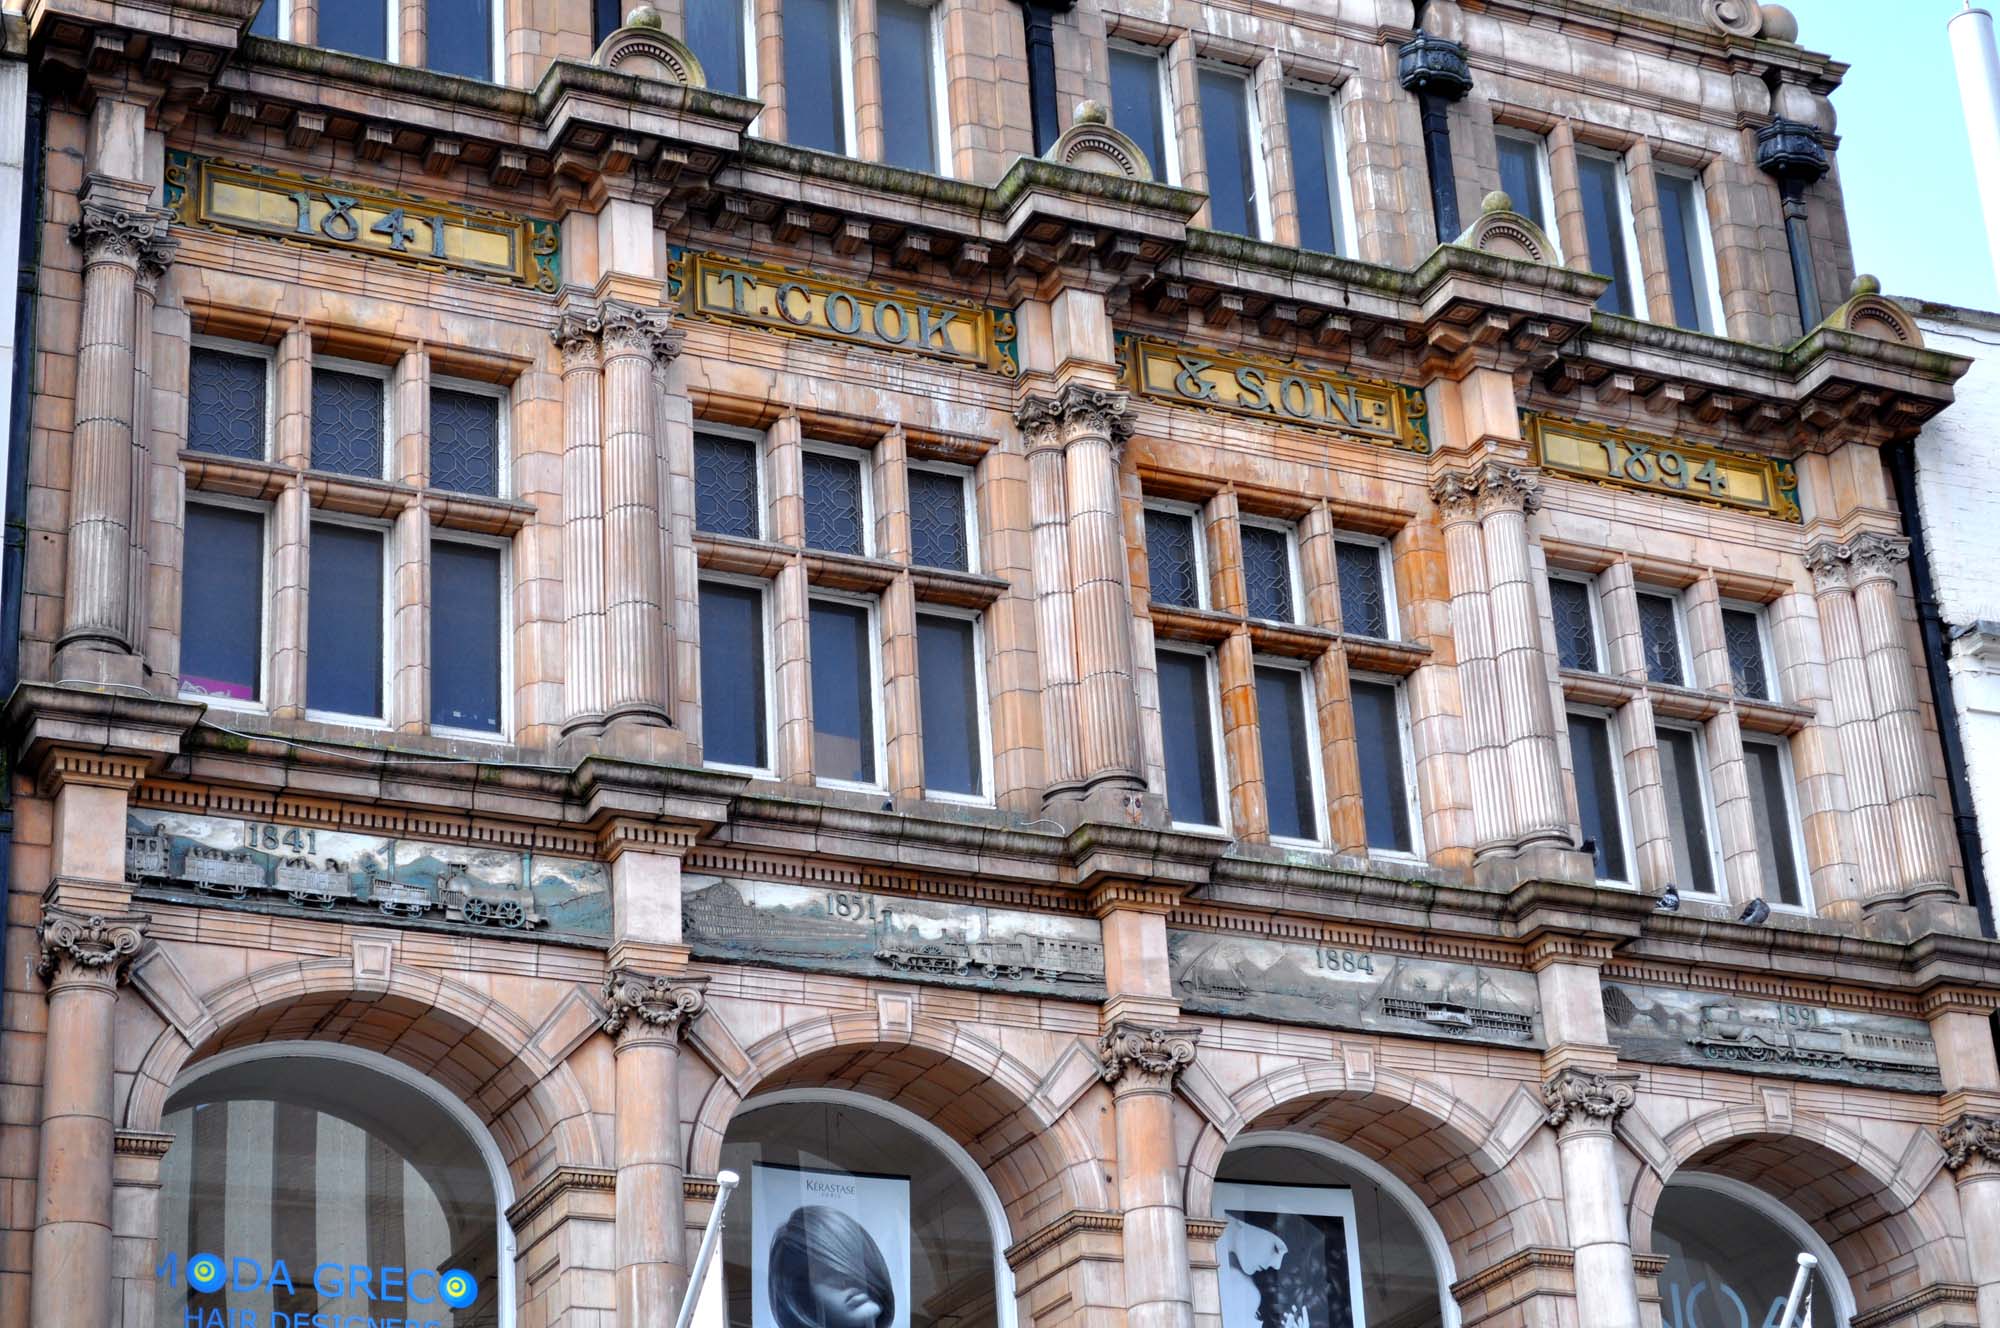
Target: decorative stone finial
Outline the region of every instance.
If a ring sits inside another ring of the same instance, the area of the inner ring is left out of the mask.
[[[1152,167],[1137,144],[1112,125],[1109,108],[1101,102],[1085,99],[1075,107],[1072,125],[1063,131],[1042,157],[1047,160],[1088,171],[1146,181],[1153,179]]]
[[[1850,299],[1866,296],[1878,296],[1882,289],[1881,282],[1873,274],[1856,274],[1850,286],[1849,293]]]
[[[1110,121],[1109,109],[1102,103],[1089,98],[1078,103],[1073,114],[1073,125],[1108,125]]]
[[[1784,5],[1769,3],[1760,6],[1762,18],[1762,36],[1769,40],[1796,44],[1799,34],[1798,20],[1791,10]]]
[[[1486,214],[1514,211],[1514,202],[1505,191],[1496,190],[1485,195],[1481,202],[1481,213]]]
[[[631,8],[625,15],[624,26],[632,28],[642,28],[658,30],[664,30],[664,21],[658,9],[650,3],[641,3]]]

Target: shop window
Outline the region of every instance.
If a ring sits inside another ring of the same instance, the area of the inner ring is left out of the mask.
[[[1549,219],[1553,214],[1545,141],[1540,136],[1522,132],[1497,132],[1495,138],[1501,190],[1508,195],[1515,211],[1531,220],[1553,240]]]
[[[1696,730],[1662,724],[1656,730],[1658,754],[1674,861],[1674,883],[1682,890],[1705,895],[1717,894],[1717,876],[1707,768],[1701,734]]]
[[[1682,327],[1714,334],[1720,325],[1719,297],[1715,288],[1704,191],[1699,180],[1692,175],[1663,169],[1656,173],[1666,263],[1675,324]]]
[[[1415,786],[1405,702],[1400,685],[1391,680],[1354,677],[1349,684],[1367,839],[1371,851],[1408,855],[1416,853],[1414,794]]]
[[[1013,1328],[1013,1279],[1000,1255],[1008,1243],[1003,1214],[990,1186],[956,1144],[929,1122],[894,1106],[855,1094],[792,1090],[749,1100],[731,1122],[722,1147],[722,1165],[743,1178],[723,1230],[720,1258],[730,1328],[987,1328]]]
[[[228,349],[196,342],[190,351],[187,449],[194,451],[253,461],[266,461],[272,427],[271,358],[262,348]]]
[[[1721,614],[1725,646],[1734,690],[1738,696],[1756,700],[1775,700],[1770,680],[1772,676],[1761,610],[1750,607],[1723,607]]]
[[[1549,582],[1552,614],[1560,667],[1587,672],[1600,672],[1601,666],[1598,643],[1595,597],[1591,583],[1577,579],[1552,577]]]
[[[1209,224],[1212,230],[1256,238],[1265,234],[1260,138],[1247,75],[1236,69],[1204,63],[1197,76],[1209,188]]]
[[[1386,1170],[1347,1150],[1321,1140],[1262,1132],[1247,1136],[1223,1157],[1214,1187],[1213,1216],[1226,1224],[1216,1247],[1222,1328],[1267,1328],[1271,1325],[1395,1325],[1399,1328],[1455,1328],[1458,1316],[1445,1317],[1452,1271],[1444,1237],[1420,1201]]]
[[[1604,882],[1624,884],[1631,880],[1626,848],[1622,787],[1608,718],[1600,714],[1572,711],[1567,715],[1572,769],[1583,846],[1594,855],[1597,878]]]
[[[884,159],[888,164],[922,172],[940,172],[940,112],[937,64],[936,8],[929,0],[876,0],[876,21],[880,63]]]
[[[1330,92],[1290,86],[1285,93],[1286,120],[1291,155],[1300,248],[1330,253],[1346,253],[1343,178],[1344,172],[1335,100]]]
[[[435,538],[431,542],[430,657],[431,694],[430,718],[433,728],[489,736],[503,734],[505,611],[503,549],[494,545]]]
[[[255,703],[261,700],[264,625],[265,519],[263,510],[190,502],[185,511],[182,596],[180,694],[223,703]]]
[[[1260,661],[1254,668],[1259,736],[1270,834],[1273,839],[1317,844],[1322,840],[1320,817],[1321,793],[1317,717],[1307,673],[1296,664]]]
[[[814,769],[818,779],[835,785],[880,786],[880,732],[875,700],[877,694],[876,639],[873,605],[847,599],[815,596],[810,601],[809,619]]]
[[[1618,157],[1579,149],[1577,166],[1591,270],[1612,280],[1595,307],[1610,313],[1641,318],[1646,316],[1643,291],[1636,282],[1631,257],[1636,248],[1631,237],[1631,214],[1623,163]]]
[[[968,476],[962,471],[913,465],[908,471],[908,493],[912,562],[918,566],[964,571],[973,570],[972,520]]]
[[[174,1138],[161,1163],[155,1283],[155,1318],[159,1324],[325,1322],[433,1322],[441,1328],[499,1328],[512,1323],[511,1268],[501,1211],[510,1195],[495,1190],[506,1175],[469,1113],[422,1077],[382,1058],[337,1046],[271,1044],[245,1053],[224,1053],[185,1081],[167,1101],[161,1129]]]
[[[1291,623],[1297,620],[1294,538],[1290,527],[1244,520],[1240,527],[1243,573],[1247,611],[1250,617],[1267,621]]]
[[[1158,49],[1115,43],[1109,49],[1112,124],[1134,141],[1148,160],[1154,178],[1164,183],[1178,183],[1178,164],[1169,148],[1173,140],[1168,128],[1165,63],[1163,55]]]
[[[1149,505],[1144,514],[1151,601],[1157,604],[1187,608],[1205,607],[1207,596],[1204,542],[1197,528],[1197,516],[1192,507]]]
[[[754,73],[754,47],[752,5],[745,0],[688,0],[685,12],[685,40],[701,64],[709,89],[735,96],[756,96]],[[628,0],[599,0],[601,8],[621,9]],[[622,13],[611,20],[614,27],[623,22]]]
[[[395,0],[343,0],[342,3],[322,4],[318,12],[316,42],[319,47],[380,60],[392,59],[390,41]]]
[[[431,487],[479,496],[500,497],[502,489],[504,414],[502,396],[491,391],[434,386],[430,394],[430,477]]]
[[[926,611],[916,615],[919,690],[925,789],[933,797],[980,799],[986,796],[981,646],[977,621],[969,616]]]
[[[853,453],[809,448],[802,456],[806,546],[812,549],[865,557],[868,552],[869,507],[866,480],[860,458]]]
[[[1774,907],[1805,908],[1808,902],[1802,867],[1804,856],[1793,793],[1793,782],[1788,749],[1778,741],[1744,735],[1743,748],[1765,900]]]
[[[307,707],[314,712],[338,718],[378,721],[384,716],[385,539],[383,530],[315,520],[310,531],[307,679]]]
[[[311,466],[316,470],[373,479],[384,477],[388,425],[386,376],[382,371],[368,367],[336,368],[323,363],[313,366],[311,397]]]
[[[1641,642],[1647,679],[1652,682],[1675,686],[1685,686],[1688,674],[1684,657],[1678,597],[1670,593],[1650,592],[1641,590],[1636,595]]]
[[[842,155],[849,150],[848,95],[844,54],[848,48],[843,0],[782,0],[785,115],[791,144]]]
[[[1387,545],[1343,537],[1335,543],[1336,569],[1343,630],[1346,634],[1381,639],[1393,638],[1395,627],[1388,585]]]
[[[1166,770],[1168,811],[1174,823],[1202,827],[1220,827],[1223,823],[1219,792],[1221,781],[1216,738],[1220,728],[1211,657],[1205,652],[1162,646],[1155,652]]]
[[[505,0],[426,0],[426,67],[437,72],[490,81],[495,78],[495,6]]]
[[[1680,1177],[1662,1191],[1653,1219],[1653,1252],[1668,1260],[1660,1276],[1661,1320],[1666,1328],[1777,1324],[1797,1271],[1796,1255],[1811,1252],[1819,1262],[1810,1282],[1811,1314],[1798,1322],[1814,1328],[1845,1328],[1853,1311],[1852,1291],[1829,1249],[1812,1230],[1781,1203],[1737,1182],[1696,1173]]]
[[[753,440],[706,432],[694,435],[696,526],[697,531],[755,540],[762,536],[762,508],[758,444]]]

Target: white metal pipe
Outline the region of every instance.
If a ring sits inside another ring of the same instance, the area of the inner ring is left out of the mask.
[[[1816,1257],[1808,1253],[1801,1253],[1797,1256],[1798,1268],[1783,1311],[1778,1322],[1780,1328],[1810,1328],[1802,1323],[1794,1323],[1817,1263]]]
[[[1949,20],[1947,26],[1989,244],[1989,256],[2000,284],[2000,52],[1996,52],[1992,14],[1966,1],[1965,8]]]
[[[694,1315],[721,1232],[724,1214],[732,1191],[739,1183],[739,1176],[734,1171],[724,1170],[717,1174],[717,1193],[687,1285],[675,1328],[688,1328]]]

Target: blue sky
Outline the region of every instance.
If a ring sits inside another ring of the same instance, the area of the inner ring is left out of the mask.
[[[1961,0],[1790,0],[1804,46],[1850,64],[1850,71],[1833,98],[1841,141],[1839,158],[1858,271],[1877,274],[1890,294],[1930,298],[1985,309],[2000,309],[1987,249],[1945,22],[1962,7]]]

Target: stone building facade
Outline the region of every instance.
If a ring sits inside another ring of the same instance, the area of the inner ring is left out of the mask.
[[[1828,95],[1845,67],[1800,45],[1789,14],[1728,0],[1347,0],[1291,6],[1103,0],[686,0],[632,13],[578,0],[30,0],[7,23],[43,98],[18,688],[7,705],[14,821],[0,1042],[0,1328],[669,1323],[726,1169],[736,1173],[711,1317],[737,1325],[1747,1327],[1774,1322],[1799,1251],[1819,1257],[1813,1324],[1918,1328],[2000,1325],[2000,965],[1967,888],[1884,449],[1944,410],[1966,365],[1850,269]]]

